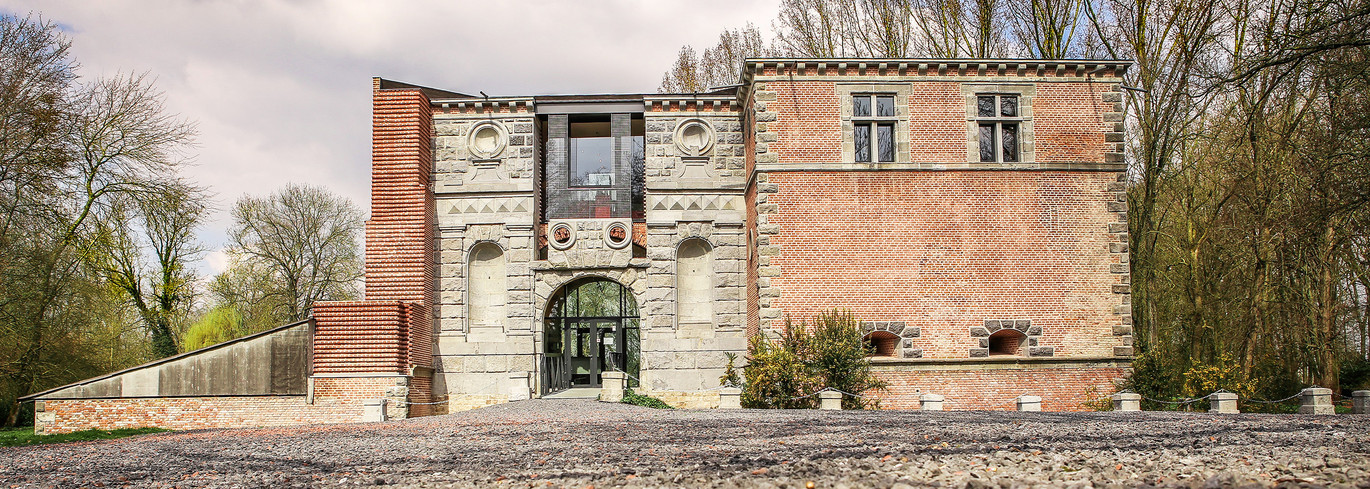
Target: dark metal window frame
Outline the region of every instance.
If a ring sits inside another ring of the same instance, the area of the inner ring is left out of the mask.
[[[871,92],[860,92],[851,94],[851,103],[853,134],[853,157],[855,162],[864,163],[878,162],[887,163],[896,161],[898,157],[897,136],[899,128],[898,99],[895,93]],[[886,126],[890,130],[888,158],[880,149],[879,131]],[[878,102],[882,98],[891,99],[892,109],[889,115],[879,115]],[[858,115],[856,109],[858,99],[868,100],[869,113],[865,115]],[[866,140],[864,146],[857,138],[858,131],[866,131]]]

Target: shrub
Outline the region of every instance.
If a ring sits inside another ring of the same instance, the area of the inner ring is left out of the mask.
[[[661,400],[654,397],[635,393],[632,389],[625,389],[622,401],[622,403],[658,409],[673,409],[673,407]]]
[[[741,400],[744,407],[755,408],[803,409],[817,407],[818,399],[815,393],[826,388],[857,394],[886,388],[886,383],[873,376],[858,321],[849,312],[834,310],[817,315],[812,325],[802,323],[795,325],[788,318],[778,338],[772,340],[764,335],[754,335],[749,344],[748,366],[744,367],[745,382]],[[860,409],[878,407],[878,401],[844,396],[843,409]]]

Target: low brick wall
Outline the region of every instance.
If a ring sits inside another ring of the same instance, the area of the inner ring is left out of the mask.
[[[1048,362],[990,361],[982,362],[883,362],[875,364],[873,369],[878,377],[889,383],[888,391],[874,394],[880,398],[883,409],[918,409],[921,394],[937,394],[945,396],[944,410],[1016,410],[1014,399],[1021,394],[1041,396],[1043,411],[1084,411],[1092,409],[1084,403],[1115,393],[1115,382],[1130,374],[1130,363],[1125,360],[1082,361],[1066,359]]]
[[[94,429],[108,430],[125,428],[156,427],[177,430],[216,428],[245,428],[327,423],[354,422],[360,420],[361,404],[337,399],[316,399],[315,403],[309,404],[305,396],[253,396],[247,397],[124,398],[120,399],[83,399],[38,401],[41,411],[36,412],[35,434],[55,434]]]

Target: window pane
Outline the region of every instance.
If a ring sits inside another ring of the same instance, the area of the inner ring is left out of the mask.
[[[892,162],[895,160],[893,124],[882,124],[877,126],[877,137],[879,161],[884,162]]]
[[[980,124],[979,129],[980,157],[980,162],[996,162],[995,155],[994,124]]]
[[[877,116],[884,117],[895,117],[895,105],[893,96],[878,96],[876,99],[876,106]]]
[[[609,137],[591,137],[587,138],[571,138],[570,178],[569,185],[573,187],[608,187],[614,185],[613,143],[615,138]]]
[[[870,141],[870,125],[855,125],[854,131],[855,161],[862,162],[867,162],[871,161]]]
[[[995,104],[995,96],[977,96],[977,108],[979,117],[993,117],[996,115]]]
[[[871,96],[853,96],[853,117],[869,117],[871,114]]]
[[[1003,124],[1002,129],[1002,140],[1003,162],[1018,162],[1018,143],[1017,124]]]
[[[1001,115],[1005,117],[1018,117],[1018,98],[1015,96],[1002,96],[1000,101],[1001,109]]]

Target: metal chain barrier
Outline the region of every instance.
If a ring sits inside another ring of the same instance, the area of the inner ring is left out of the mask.
[[[1302,390],[1300,392],[1288,397],[1282,399],[1276,400],[1269,400],[1247,399],[1241,401],[1261,404],[1276,404],[1280,403],[1285,402],[1298,397],[1302,395]]]

